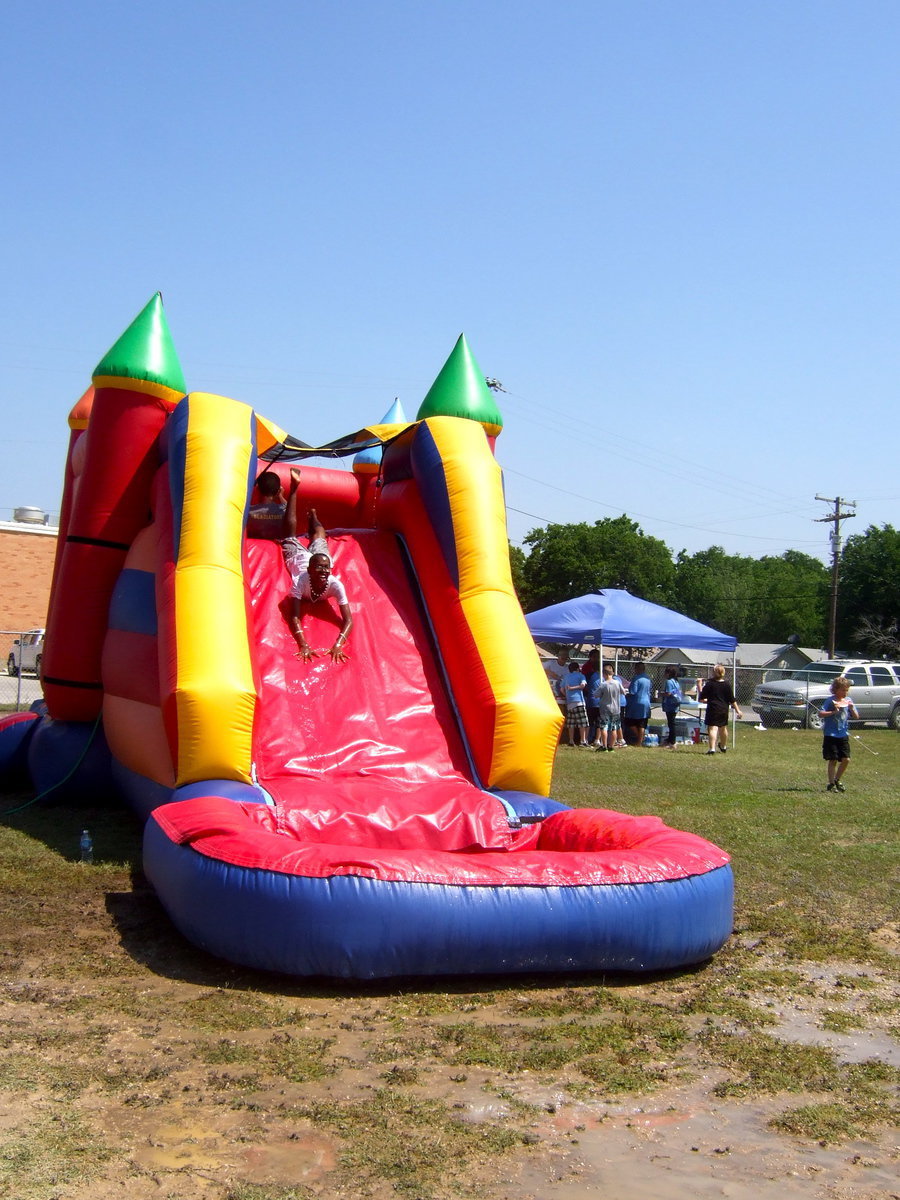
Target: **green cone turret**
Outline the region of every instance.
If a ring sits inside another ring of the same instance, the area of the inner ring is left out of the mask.
[[[100,378],[129,379],[159,385],[181,395],[187,391],[184,375],[176,353],[163,307],[161,293],[157,292],[100,361],[93,374],[95,382]]]
[[[492,393],[485,382],[485,378],[469,347],[464,334],[461,334],[454,348],[419,408],[417,415],[419,420],[435,416],[453,416],[471,419],[482,424],[489,436],[496,436],[502,429],[503,421]]]

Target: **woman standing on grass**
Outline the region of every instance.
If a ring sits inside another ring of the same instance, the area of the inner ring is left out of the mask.
[[[733,710],[738,719],[742,719],[742,713],[739,708],[731,685],[725,678],[725,667],[721,664],[716,664],[713,671],[713,677],[706,682],[700,694],[700,699],[707,702],[705,721],[707,726],[708,746],[707,755],[714,755],[719,741],[718,749],[723,753],[727,751],[729,708]]]
[[[665,682],[661,700],[661,706],[667,721],[668,731],[668,748],[674,749],[676,745],[676,717],[683,699],[683,696],[679,682],[679,668],[675,666],[668,666],[665,671]]]

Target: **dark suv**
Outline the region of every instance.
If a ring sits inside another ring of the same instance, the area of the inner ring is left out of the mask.
[[[787,721],[798,721],[803,728],[821,729],[822,725],[821,706],[830,694],[830,685],[835,676],[844,675],[851,683],[850,697],[859,713],[860,722],[886,722],[890,728],[900,729],[900,663],[871,660],[840,659],[817,662],[794,672],[789,678],[760,684],[755,689],[752,705],[765,727],[779,727]]]

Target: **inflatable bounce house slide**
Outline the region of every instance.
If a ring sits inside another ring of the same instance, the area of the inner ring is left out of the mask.
[[[241,402],[187,390],[158,294],[106,354],[74,409],[43,665],[44,703],[0,721],[0,772],[5,783],[29,783],[40,796],[69,800],[110,795],[129,804],[145,822],[144,869],[176,927],[198,947],[239,964],[291,974],[348,977],[582,970],[652,971],[701,961],[719,948],[731,931],[733,883],[727,854],[698,836],[668,828],[658,819],[595,809],[572,810],[547,798],[560,718],[512,587],[501,476],[493,448],[503,422],[483,377],[462,336],[411,423],[396,403],[381,423],[316,448],[288,435]],[[278,539],[248,536],[247,519],[261,471],[275,471],[285,488],[298,464],[300,529],[311,507],[326,527],[334,572],[346,588],[353,619],[344,662],[328,654],[342,622],[333,600],[302,604],[303,631],[316,656],[300,658],[289,618],[290,579]]]

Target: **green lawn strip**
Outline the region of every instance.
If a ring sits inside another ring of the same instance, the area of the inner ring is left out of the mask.
[[[253,1069],[260,1073],[295,1083],[311,1082],[333,1073],[336,1068],[328,1056],[332,1041],[326,1038],[309,1037],[292,1032],[281,1032],[270,1035],[265,1041],[248,1043],[227,1039],[194,1045],[195,1052],[202,1061],[213,1066],[236,1066]]]
[[[388,1180],[397,1195],[423,1200],[445,1193],[441,1190],[452,1181],[454,1197],[482,1196],[479,1185],[466,1183],[471,1170],[530,1140],[513,1124],[465,1121],[446,1104],[384,1087],[375,1089],[363,1102],[319,1103],[294,1107],[291,1114],[333,1131],[341,1140],[340,1167],[363,1193],[366,1181]]]
[[[250,989],[216,988],[184,1002],[177,1011],[178,1022],[188,1022],[199,1029],[222,1031],[257,1030],[261,1028],[299,1025],[309,1018],[309,1014],[286,999]]]
[[[262,1185],[247,1183],[229,1186],[221,1200],[311,1200],[318,1199],[321,1195],[321,1191],[300,1185],[296,1186],[284,1186],[268,1184]]]
[[[63,1195],[62,1188],[89,1184],[101,1175],[105,1164],[112,1156],[112,1150],[78,1115],[68,1109],[44,1111],[6,1132],[0,1145],[0,1195],[22,1200]]]
[[[840,1063],[833,1052],[823,1047],[787,1043],[763,1033],[729,1032],[714,1028],[704,1031],[699,1040],[709,1063],[729,1070],[730,1076],[716,1085],[714,1091],[717,1096],[727,1098],[802,1092],[829,1096],[825,1101],[788,1110],[773,1122],[773,1127],[795,1132],[803,1126],[798,1118],[795,1128],[788,1129],[795,1113],[806,1112],[809,1122],[817,1112],[823,1121],[809,1137],[831,1140],[842,1123],[855,1136],[870,1135],[878,1125],[900,1124],[900,1108],[891,1099],[887,1089],[900,1083],[900,1070],[878,1061],[848,1064]],[[826,1122],[841,1113],[841,1119],[825,1129]]]

